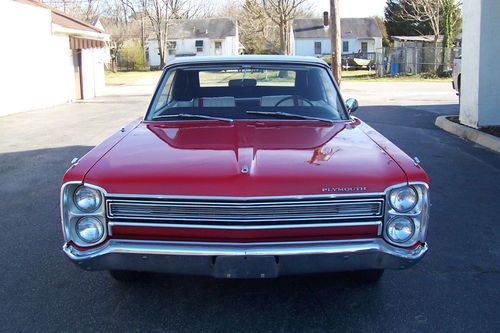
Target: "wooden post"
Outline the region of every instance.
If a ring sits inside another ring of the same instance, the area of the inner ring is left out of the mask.
[[[339,86],[341,82],[341,51],[340,47],[341,39],[340,23],[339,8],[339,0],[330,0],[330,33],[331,39],[332,61],[332,71],[335,78]]]

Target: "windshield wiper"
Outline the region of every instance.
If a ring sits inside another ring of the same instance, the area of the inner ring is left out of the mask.
[[[246,114],[256,114],[273,116],[288,117],[298,118],[311,120],[315,120],[327,122],[334,125],[334,121],[329,119],[317,117],[315,117],[303,115],[291,113],[281,112],[258,111],[257,111],[246,111]]]
[[[153,119],[172,118],[197,118],[215,120],[230,122],[233,122],[233,119],[227,118],[210,116],[206,115],[200,115],[192,114],[180,113],[178,114],[171,114],[154,116]]]

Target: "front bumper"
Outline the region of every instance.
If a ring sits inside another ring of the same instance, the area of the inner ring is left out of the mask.
[[[68,244],[64,245],[63,250],[74,263],[86,270],[125,270],[190,275],[200,275],[218,277],[275,277],[279,276],[327,272],[373,269],[405,269],[420,261],[428,249],[426,242],[410,250],[392,246],[381,239],[373,239],[329,241],[275,243],[202,243],[128,240],[111,239],[101,247],[85,251],[81,251]]]

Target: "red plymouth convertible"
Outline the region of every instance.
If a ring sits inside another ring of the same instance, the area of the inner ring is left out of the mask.
[[[64,176],[61,192],[62,223],[65,242],[63,250],[72,261],[84,270],[108,270],[117,280],[128,280],[147,272],[212,276],[219,278],[271,278],[283,275],[344,271],[361,281],[376,282],[385,270],[408,268],[419,261],[428,249],[425,239],[429,216],[429,180],[417,159],[413,160],[378,132],[351,114],[359,107],[354,99],[343,101],[328,66],[321,59],[285,56],[181,57],[166,66],[145,117],[128,125],[73,163]]]

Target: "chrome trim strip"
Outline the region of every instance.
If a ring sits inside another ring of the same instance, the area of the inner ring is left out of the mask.
[[[244,208],[264,206],[285,206],[287,205],[295,207],[300,206],[312,206],[312,204],[333,204],[356,203],[364,203],[368,204],[377,203],[382,204],[384,200],[382,197],[370,199],[372,200],[358,199],[322,200],[301,200],[283,201],[279,200],[269,201],[247,202],[246,201],[240,202],[234,201],[228,202],[212,200],[187,201],[181,200],[170,201],[162,200],[144,200],[122,199],[112,199],[107,201],[110,203],[122,203],[126,204],[131,203],[136,203],[139,205],[145,205],[153,203],[166,204],[178,207],[194,207],[207,206],[207,208],[212,208],[212,206],[231,206],[231,208],[243,209]]]
[[[154,220],[203,221],[234,222],[260,222],[320,220],[382,218],[384,203],[384,198],[371,200],[356,199],[350,200],[295,201],[254,202],[250,203],[242,202],[231,202],[227,204],[223,202],[200,201],[196,202],[192,201],[112,200],[107,200],[107,217],[111,219]],[[134,212],[134,209],[142,209],[150,209],[152,213],[144,212]],[[336,208],[346,208],[344,212],[327,211]],[[303,206],[305,211],[302,215],[296,210]],[[368,212],[372,207],[376,207],[376,212]],[[118,213],[113,214],[113,207],[117,207]],[[256,213],[257,209],[262,209],[262,213]],[[281,212],[289,208],[290,212]],[[169,207],[176,211],[169,212]],[[273,213],[272,209],[281,210]],[[349,205],[354,206],[350,208],[344,207]],[[192,212],[188,211],[192,207]],[[366,211],[356,211],[362,209]]]
[[[368,226],[378,226],[378,235],[381,235],[382,225],[382,221],[370,222],[346,223],[337,223],[315,224],[298,224],[276,225],[250,226],[230,226],[220,225],[178,224],[154,223],[117,222],[111,221],[107,223],[111,228],[115,226],[142,227],[174,228],[206,229],[223,229],[240,230],[279,229],[302,228],[313,228],[336,227],[345,227]]]
[[[80,262],[93,259],[104,255],[116,253],[127,254],[154,255],[197,256],[254,256],[269,255],[278,256],[320,254],[344,254],[366,252],[378,252],[409,260],[418,260],[428,251],[427,243],[423,244],[414,249],[405,249],[396,247],[389,244],[382,239],[375,239],[364,239],[336,241],[294,242],[272,243],[209,243],[148,241],[126,240],[110,240],[101,247],[84,251],[78,250],[66,243],[63,247],[64,252],[73,260]]]
[[[138,194],[120,194],[110,193],[106,194],[106,197],[113,198],[117,197],[126,198],[136,198],[163,199],[180,199],[203,200],[238,201],[242,202],[264,200],[280,200],[285,199],[297,200],[320,199],[352,198],[355,199],[361,197],[374,196],[383,197],[386,192],[373,192],[369,193],[360,193],[338,194],[329,194],[307,195],[270,196],[239,197],[235,196],[200,196],[178,195],[160,195]],[[403,183],[398,185],[400,186],[408,183]]]

